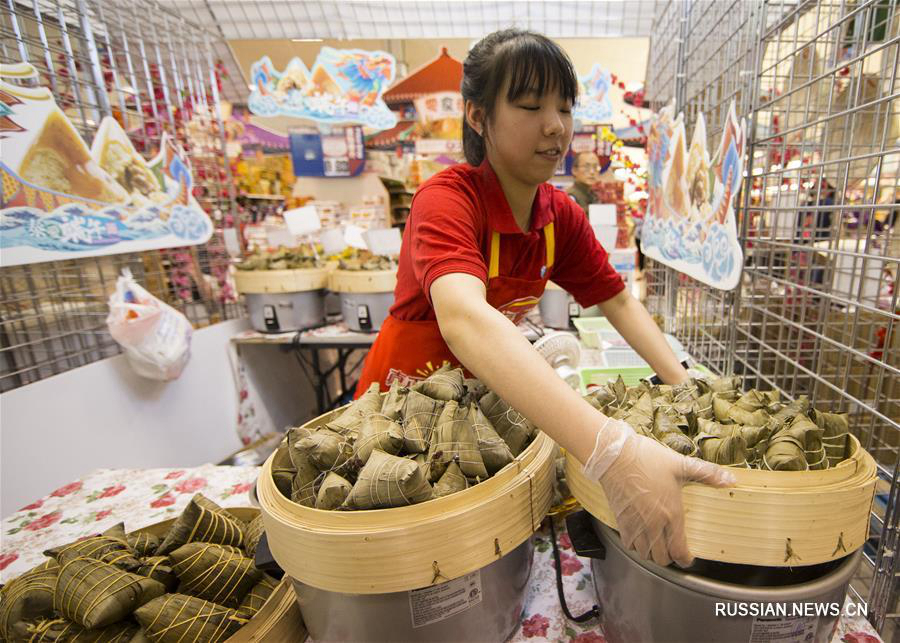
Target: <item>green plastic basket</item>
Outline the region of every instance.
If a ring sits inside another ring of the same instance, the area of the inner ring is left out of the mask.
[[[652,376],[654,372],[651,368],[645,367],[609,368],[591,367],[580,368],[581,384],[583,394],[589,385],[602,385],[610,381],[615,381],[620,374],[627,387],[637,386],[641,379]]]
[[[606,317],[579,317],[572,320],[578,331],[580,339],[587,347],[594,348],[603,348],[602,342],[606,341],[614,346],[619,346],[625,348],[629,347],[627,343],[609,321]]]

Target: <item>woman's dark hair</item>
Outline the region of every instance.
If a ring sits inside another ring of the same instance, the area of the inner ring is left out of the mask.
[[[556,90],[562,98],[574,104],[578,90],[578,81],[571,61],[559,45],[541,34],[517,29],[506,29],[489,34],[472,47],[463,64],[463,76],[461,91],[465,103],[472,102],[485,110],[485,129],[482,133],[487,134],[486,126],[492,115],[499,92],[508,77],[509,83],[506,98],[510,102],[531,91],[543,96],[546,91]],[[485,143],[483,138],[468,125],[464,115],[462,136],[464,153],[468,163],[477,166],[485,159]]]

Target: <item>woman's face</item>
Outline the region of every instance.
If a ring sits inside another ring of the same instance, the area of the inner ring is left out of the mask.
[[[572,104],[553,91],[540,95],[535,93],[525,94],[512,101],[506,100],[507,89],[505,85],[498,97],[492,118],[487,125],[486,149],[488,159],[498,174],[504,174],[525,185],[538,185],[552,178],[559,163],[568,150],[573,134]]]

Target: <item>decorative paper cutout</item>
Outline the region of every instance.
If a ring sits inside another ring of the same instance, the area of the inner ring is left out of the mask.
[[[600,64],[595,64],[589,73],[578,78],[582,85],[582,89],[573,112],[573,116],[584,123],[597,122],[608,122],[613,116],[613,108],[609,97],[612,81],[610,72],[602,68]]]
[[[738,284],[743,264],[743,255],[737,236],[733,199],[741,184],[746,140],[746,122],[737,119],[733,101],[727,115],[720,144],[712,162],[706,148],[706,130],[704,116],[699,114],[689,149],[682,114],[674,119],[674,105],[667,106],[651,119],[648,138],[648,207],[641,235],[642,249],[646,255],[716,288],[730,290]]]
[[[0,203],[0,267],[87,256],[96,256],[200,244],[210,239],[213,227],[209,218],[191,195],[191,170],[182,151],[164,134],[158,156],[150,162],[143,160],[114,118],[103,119],[90,150],[46,88],[21,87],[0,81],[0,110],[13,126],[4,126],[0,172],[3,187]],[[19,78],[36,77],[36,72],[30,64],[0,65],[0,75]]]
[[[356,123],[377,129],[386,129],[396,125],[396,118],[382,99],[382,94],[394,79],[396,66],[394,57],[384,51],[344,50],[322,47],[311,72],[299,58],[292,58],[283,72],[277,71],[267,55],[251,66],[252,88],[247,107],[254,113],[263,116],[287,115],[327,123]]]

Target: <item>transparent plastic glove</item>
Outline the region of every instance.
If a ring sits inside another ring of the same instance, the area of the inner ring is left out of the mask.
[[[690,566],[694,560],[686,541],[681,490],[685,483],[696,482],[718,487],[732,486],[736,481],[732,473],[714,464],[695,458],[683,456],[652,439],[638,434],[626,422],[609,419],[598,435],[594,451],[584,467],[585,475],[600,482],[616,519],[620,536],[625,547],[635,550],[640,556],[665,566],[673,561],[684,568]]]

